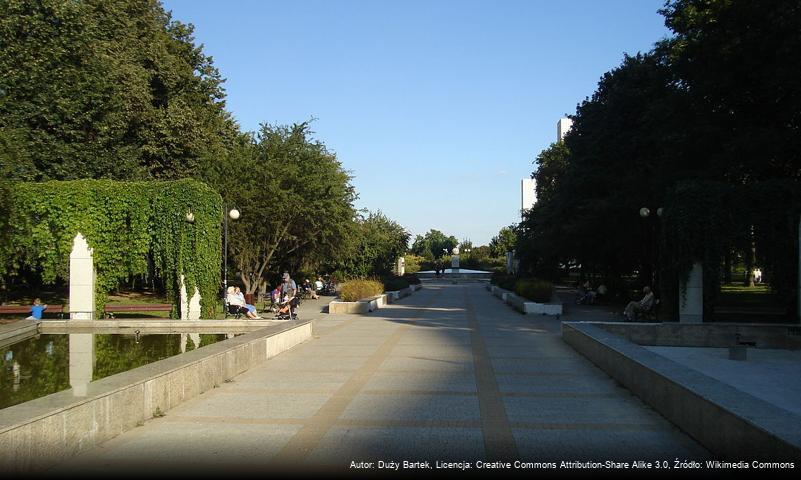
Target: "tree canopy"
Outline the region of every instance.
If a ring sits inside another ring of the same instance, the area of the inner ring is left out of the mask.
[[[192,26],[173,20],[157,0],[129,0],[43,1],[7,0],[0,3],[0,117],[0,130],[6,150],[26,152],[12,172],[18,179],[35,181],[88,178],[137,179],[171,179],[194,176],[210,161],[225,151],[237,128],[224,108],[223,80],[211,61],[193,41]]]
[[[281,267],[288,268],[292,259],[302,257],[320,261],[334,257],[344,252],[353,229],[355,191],[350,182],[350,177],[333,153],[329,152],[321,142],[312,139],[308,122],[288,126],[263,125],[257,139],[240,138],[238,146],[220,160],[213,176],[213,183],[217,186],[229,208],[236,206],[242,214],[237,221],[229,221],[229,250],[248,293],[253,293],[265,278],[264,274],[278,271]]]
[[[455,236],[449,236],[436,229],[432,229],[424,235],[417,235],[411,247],[411,251],[415,254],[423,257],[429,260],[437,259],[451,254],[452,249],[460,244],[458,240]]]
[[[390,275],[394,269],[396,260],[406,252],[410,235],[404,227],[388,218],[379,211],[374,213],[369,211],[366,216],[359,216],[356,221],[356,227],[351,240],[351,247],[348,254],[344,256],[342,270],[348,275],[354,277],[367,277],[375,275]]]
[[[532,176],[537,179],[537,202],[520,223],[518,249],[523,270],[552,276],[559,265],[576,263],[586,270],[612,278],[638,272],[641,283],[661,282],[662,291],[673,300],[673,288],[696,260],[704,261],[707,300],[713,299],[719,285],[720,264],[724,256],[756,248],[759,264],[771,266],[772,284],[791,303],[793,286],[797,283],[797,262],[785,261],[798,255],[799,182],[801,175],[801,65],[789,59],[801,46],[801,6],[796,2],[734,2],[719,0],[674,0],[661,11],[674,35],[660,42],[650,52],[624,56],[621,65],[602,76],[595,92],[576,107],[572,129],[563,140],[539,153]],[[649,214],[644,217],[638,213],[644,206]]]

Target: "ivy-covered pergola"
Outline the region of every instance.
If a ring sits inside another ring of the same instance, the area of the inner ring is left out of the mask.
[[[148,273],[149,259],[153,262],[156,275],[163,280],[170,302],[178,303],[182,282],[188,292],[198,291],[201,297],[201,308],[203,316],[212,316],[219,286],[221,254],[221,196],[204,183],[189,179],[174,181],[126,182],[103,180],[52,181],[40,183],[16,183],[10,191],[7,222],[7,241],[0,256],[7,273],[12,275],[24,268],[39,271],[45,284],[69,278],[70,254],[77,234],[83,235],[92,251],[96,277],[96,309],[101,310],[111,292],[123,281],[131,277]]]

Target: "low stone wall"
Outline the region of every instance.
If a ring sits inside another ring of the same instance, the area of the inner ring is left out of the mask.
[[[50,320],[39,323],[38,328],[39,333],[46,334],[91,333],[133,333],[134,330],[141,329],[143,333],[235,333],[250,332],[267,327],[281,325],[287,321],[264,319],[260,320],[246,319],[206,320],[154,320],[150,319],[110,320]]]
[[[34,336],[38,333],[38,326],[41,321],[35,320],[29,320],[25,319],[6,324],[0,324],[0,347],[2,347],[13,344]]]
[[[380,295],[353,302],[347,302],[336,300],[330,302],[328,308],[328,314],[365,314],[381,308],[388,304],[410,295],[414,292],[422,288],[422,285],[412,285],[399,291],[390,291]]]
[[[742,341],[755,342],[757,347],[797,350],[801,348],[801,325],[721,323],[691,324],[674,322],[661,323],[597,322],[597,326],[639,345],[664,346],[711,347],[725,348],[734,344],[738,334]]]
[[[60,392],[38,399],[0,410],[0,472],[40,472],[68,458],[81,453],[141,424],[147,420],[211,389],[256,365],[311,338],[312,332],[311,322],[288,322],[280,326],[270,327],[210,345],[93,382],[88,385],[87,396],[78,397],[70,390]]]
[[[487,285],[487,288],[491,293],[522,313],[527,314],[536,314],[560,316],[563,312],[563,307],[561,303],[544,303],[532,302],[509,291],[493,285]]]
[[[588,322],[562,322],[562,337],[566,342],[674,424],[699,442],[722,460],[769,460],[784,461],[801,459],[801,417],[650,351],[607,330],[607,326]]]

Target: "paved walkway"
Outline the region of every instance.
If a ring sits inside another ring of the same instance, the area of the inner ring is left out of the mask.
[[[170,411],[162,418],[154,419],[56,468],[52,473],[169,472],[251,472],[263,475],[272,470],[307,472],[323,466],[327,471],[348,469],[351,462],[400,461],[439,461],[514,460],[535,461],[704,459],[707,452],[560,340],[560,322],[552,317],[520,315],[477,284],[431,284],[398,303],[367,315],[319,315],[313,339]]]

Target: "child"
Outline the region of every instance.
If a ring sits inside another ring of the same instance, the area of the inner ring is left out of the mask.
[[[40,298],[35,298],[33,304],[31,308],[31,316],[27,317],[27,319],[36,320],[41,320],[44,311],[48,306],[43,304]]]

